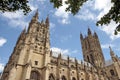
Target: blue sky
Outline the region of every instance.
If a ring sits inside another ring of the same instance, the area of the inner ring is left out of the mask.
[[[62,54],[71,56],[71,57],[75,58],[75,57],[80,60],[84,58],[82,58],[82,53],[80,39],[80,34],[81,32],[84,36],[87,35],[88,26],[90,28],[92,32],[96,31],[99,37],[99,38],[104,55],[106,60],[110,59],[109,48],[109,46],[111,46],[114,52],[120,57],[120,34],[116,36],[113,34],[116,25],[115,22],[111,21],[112,22],[108,25],[106,25],[98,27],[95,25],[97,20],[98,20],[105,14],[106,14],[112,5],[110,1],[111,0],[103,0],[105,1],[97,0],[90,0],[86,3],[84,5],[79,12],[79,13],[74,16],[69,12],[65,12],[65,7],[68,5],[63,4],[63,6],[58,9],[53,8],[53,4],[50,3],[49,0],[30,0],[30,2],[29,4],[32,10],[27,16],[23,15],[22,11],[17,11],[14,13],[7,12],[5,13],[0,12],[0,70],[1,72],[4,66],[7,62],[9,58],[9,57],[13,51],[14,48],[18,37],[22,30],[26,27],[28,27],[28,23],[29,23],[32,17],[35,13],[38,8],[39,12],[39,20],[40,22],[43,18],[44,21],[49,13],[50,23],[50,35],[51,45],[51,49],[58,52],[62,52]]]

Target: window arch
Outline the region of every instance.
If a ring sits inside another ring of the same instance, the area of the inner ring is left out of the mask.
[[[65,76],[63,75],[61,79],[62,80],[67,80]]]
[[[76,80],[75,76],[74,78],[73,76],[72,80]]]
[[[91,60],[93,64],[94,62],[94,58],[91,52],[90,57]]]
[[[54,76],[52,75],[54,74],[50,74],[49,76],[49,80],[55,80]]]
[[[40,80],[40,75],[38,71],[31,71],[30,79],[33,80]]]
[[[89,56],[87,54],[87,59],[89,63],[90,61]]]
[[[75,68],[75,66],[73,65],[71,65],[71,68]]]
[[[112,76],[115,75],[114,70],[113,71],[111,68],[110,73]]]

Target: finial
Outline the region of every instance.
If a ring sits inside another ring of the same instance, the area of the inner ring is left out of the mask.
[[[111,46],[109,46],[110,52],[111,57],[115,56],[114,52],[112,50]]]
[[[91,35],[91,31],[89,27],[88,28],[88,35]]]
[[[98,37],[98,36],[96,32],[94,30],[94,35],[97,39]]]
[[[23,36],[26,32],[26,26],[21,32],[21,36]]]
[[[114,62],[119,61],[118,57],[116,56],[115,55],[115,54],[112,50],[110,46],[109,45],[110,50],[110,54],[113,61]]]
[[[39,15],[38,10],[37,8],[35,15],[32,17],[31,23],[35,22],[39,22],[38,21],[39,16],[37,15]]]
[[[111,46],[109,46],[110,51],[112,51]]]
[[[38,18],[39,12],[38,14],[38,9],[37,9],[35,14],[34,17],[38,19]]]
[[[83,36],[81,32],[80,35],[80,39],[83,40]]]
[[[48,14],[45,22],[48,27],[49,25],[49,14]]]

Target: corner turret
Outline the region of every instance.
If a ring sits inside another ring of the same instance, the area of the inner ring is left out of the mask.
[[[49,15],[48,15],[45,22],[48,27],[49,25]]]
[[[38,22],[39,17],[38,8],[37,10],[31,21],[32,22],[36,22],[34,23]]]
[[[92,34],[90,28],[88,28],[88,35],[91,35]]]
[[[80,35],[80,39],[83,40],[83,36],[81,32]]]
[[[96,32],[94,32],[94,37],[97,38],[98,38],[98,36]]]
[[[110,51],[110,55],[113,61],[114,62],[120,61],[119,60],[119,59],[115,54],[110,46],[109,47]]]

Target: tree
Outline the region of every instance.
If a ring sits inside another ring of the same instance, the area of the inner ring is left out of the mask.
[[[115,31],[115,35],[117,35],[120,30],[120,0],[111,0],[112,4],[113,2],[113,8],[112,6],[108,13],[103,16],[99,21],[98,20],[96,24],[97,26],[100,25],[106,25],[104,24],[108,25],[111,21],[112,20],[116,22],[118,24],[119,24],[116,28]],[[24,14],[26,14],[30,12],[31,11],[30,6],[26,3],[30,2],[27,0],[0,0],[0,11],[4,12],[8,11],[10,12],[19,10],[23,10]],[[85,4],[85,2],[89,0],[66,0],[65,3],[65,4],[69,5],[68,6],[65,11],[68,11],[72,13],[73,15],[77,14],[84,2]],[[54,6],[54,8],[58,8],[63,5],[62,4],[63,1],[61,0],[50,0],[51,4],[52,2]]]
[[[98,20],[96,24],[97,26],[100,25],[106,25],[104,24],[108,25],[111,21],[112,20],[116,22],[118,24],[119,24],[116,28],[114,32],[115,35],[119,34],[117,33],[120,32],[120,0],[111,0],[112,4],[113,2],[113,8],[112,6],[108,13],[103,16],[99,21]],[[85,4],[85,2],[89,0],[66,0],[65,2],[68,6],[66,9],[66,11],[70,11],[73,15],[77,14],[84,2]],[[62,0],[50,0],[51,3],[53,3],[55,8],[60,8],[58,7],[62,6]]]
[[[18,10],[22,10],[23,11],[25,15],[31,11],[30,6],[28,6],[27,2],[28,4],[28,0],[0,0],[0,11],[5,12],[13,12]]]

